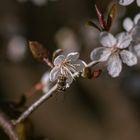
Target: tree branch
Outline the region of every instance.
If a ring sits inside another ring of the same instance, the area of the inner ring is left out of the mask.
[[[15,127],[6,115],[1,111],[0,112],[0,126],[8,136],[10,139],[11,140],[19,140],[17,133],[15,129]]]
[[[24,120],[34,111],[43,103],[48,99],[57,88],[57,85],[54,85],[50,90],[41,97],[34,103],[26,110],[24,110],[26,111],[22,113],[20,117],[16,120],[13,120],[13,124],[16,125],[18,123],[19,123]]]
[[[55,85],[46,93],[41,97],[34,103],[26,110],[24,110],[26,111],[22,113],[20,117],[16,120],[13,120],[13,124],[16,125],[18,123],[19,123],[25,119],[34,111],[43,103],[48,99],[57,88],[57,84]],[[93,61],[87,65],[87,67],[91,67],[97,64],[98,62]],[[77,73],[74,74],[77,76]]]

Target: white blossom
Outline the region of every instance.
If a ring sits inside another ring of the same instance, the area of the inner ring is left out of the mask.
[[[123,6],[125,6],[129,5],[135,1],[135,0],[119,0],[119,4]],[[136,2],[139,7],[140,5],[140,0],[136,0]]]
[[[23,3],[31,1],[34,5],[39,6],[45,6],[49,1],[54,2],[58,1],[56,0],[17,0],[18,2]]]
[[[79,53],[77,52],[73,52],[69,53],[67,56],[61,55],[57,56],[54,61],[54,68],[51,70],[50,75],[50,80],[52,81],[56,81],[59,76],[62,75],[66,77],[66,87],[69,87],[75,77],[75,76],[79,76],[79,73],[82,72],[86,64],[85,63],[85,62],[79,59]]]
[[[132,39],[130,35],[125,32],[120,33],[115,37],[110,33],[106,32],[102,32],[101,35],[100,42],[102,45],[102,47],[96,48],[92,51],[90,56],[93,61],[102,62],[107,61],[107,69],[109,73],[112,77],[118,77],[122,69],[122,62],[128,65],[128,66],[132,66],[136,64],[137,63],[137,59],[136,55],[134,55],[131,51],[127,50],[126,50],[130,44],[130,43]]]
[[[73,51],[78,52],[76,51],[80,51],[81,47],[80,49],[80,42],[78,41],[78,37],[76,35],[73,30],[67,27],[64,27],[62,28],[56,32],[55,39],[56,42],[58,47],[63,50],[65,50],[64,54],[65,53],[69,53]]]
[[[51,83],[50,79],[49,75],[50,77],[50,72],[48,71],[44,73],[41,78],[41,83],[43,86],[43,90],[42,88],[43,93],[44,93],[48,92],[51,87]]]
[[[134,42],[136,42],[140,41],[140,13],[138,13],[134,18],[134,20],[132,20],[132,19],[128,17],[124,19],[123,23],[123,27],[132,37]]]
[[[140,57],[140,43],[136,43],[138,44],[132,44],[129,46],[129,50],[135,54],[136,56]]]
[[[140,56],[140,13],[138,13],[134,18],[134,20],[132,20],[132,19],[128,17],[124,20],[123,25],[124,29],[132,36],[133,41],[130,46],[129,49],[130,50],[138,56]]]
[[[19,62],[23,60],[24,60],[26,53],[27,49],[26,42],[25,38],[19,35],[17,35],[13,37],[9,40],[7,48],[7,55],[10,60],[14,62]]]

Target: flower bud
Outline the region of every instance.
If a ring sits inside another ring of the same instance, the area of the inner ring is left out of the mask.
[[[35,58],[40,61],[43,62],[45,62],[48,66],[52,68],[53,66],[52,62],[50,60],[49,55],[49,51],[48,53],[47,49],[44,48],[41,44],[36,41],[29,41],[29,47],[32,53],[32,54],[34,57]]]
[[[44,48],[43,47],[39,42],[35,41],[29,41],[29,47],[33,56],[38,60],[40,61],[44,61],[44,57],[45,58],[47,59],[49,56],[48,51]]]

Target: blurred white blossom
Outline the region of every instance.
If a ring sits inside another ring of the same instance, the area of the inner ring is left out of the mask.
[[[57,56],[54,61],[54,68],[51,70],[50,75],[50,80],[52,81],[56,81],[59,76],[62,75],[65,77],[66,77],[66,87],[69,87],[71,83],[72,83],[74,78],[79,76],[79,73],[82,72],[85,66],[85,62],[79,59],[79,53],[77,52],[73,52],[69,53],[67,56],[61,55]]]
[[[133,41],[137,42],[140,41],[140,13],[138,13],[134,18],[134,20],[130,19],[132,18],[127,17],[123,22],[123,26],[126,31],[131,35],[132,35]]]
[[[78,40],[78,38],[74,32],[73,31],[73,30],[67,27],[64,27],[62,28],[56,32],[55,39],[58,47],[65,51],[67,53],[69,53],[73,51],[79,51],[80,49],[80,44]]]
[[[51,84],[50,77],[50,72],[48,71],[46,72],[42,75],[41,82],[43,86],[43,89],[42,89],[44,93],[48,92],[50,88]]]
[[[47,4],[49,2],[47,1],[51,1],[54,2],[58,0],[18,0],[17,1],[22,3],[31,1],[34,5],[39,6],[43,6]]]
[[[136,44],[134,43],[133,43],[129,46],[129,50],[135,54],[136,56],[140,57],[140,42]]]
[[[135,0],[119,0],[119,4],[125,6],[129,5],[135,1]],[[140,0],[136,0],[136,2],[139,7],[140,5]]]
[[[134,20],[132,20],[132,19],[128,17],[124,20],[123,25],[124,29],[131,35],[133,40],[131,41],[133,41],[130,46],[129,49],[130,50],[138,56],[140,56],[140,13],[138,13],[134,18]]]
[[[42,6],[46,4],[47,4],[48,0],[31,0],[33,4],[34,4],[38,6]]]
[[[25,57],[26,52],[27,48],[26,41],[24,37],[18,36],[13,36],[15,37],[11,38],[8,44],[7,49],[7,55],[10,60],[14,62],[18,62],[23,60]]]
[[[107,61],[107,67],[109,74],[113,77],[118,77],[122,69],[122,62],[128,65],[128,66],[132,66],[136,64],[137,64],[137,58],[133,53],[128,50],[126,50],[130,44],[130,43],[132,39],[130,35],[124,32],[120,33],[116,36],[116,38],[110,33],[106,32],[102,32],[101,35],[100,42],[102,45],[102,47],[97,48],[92,51],[90,56],[93,61],[102,62]]]

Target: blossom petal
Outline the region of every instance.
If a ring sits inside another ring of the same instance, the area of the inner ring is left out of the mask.
[[[68,72],[67,74],[66,78],[67,76],[66,84],[66,88],[68,88],[73,81],[73,78]]]
[[[72,63],[72,64],[75,68],[76,72],[82,72],[86,65],[85,62],[79,59],[80,60],[76,60],[78,61]],[[73,70],[72,69],[72,71],[73,71]]]
[[[119,4],[123,6],[125,6],[129,5],[133,2],[135,1],[133,0],[119,0]]]
[[[140,42],[140,26],[135,26],[137,27],[133,28],[132,32],[132,36],[133,40],[135,43]]]
[[[67,55],[67,60],[76,61],[79,57],[79,52],[72,52]]]
[[[138,6],[140,7],[140,0],[136,0]]]
[[[128,49],[128,51],[132,52],[132,53],[136,54],[134,47],[136,45],[133,43],[132,42]]]
[[[48,71],[44,73],[41,79],[41,83],[43,84],[43,90],[42,88],[43,93],[45,93],[49,91],[50,87],[50,72]]]
[[[134,24],[131,18],[126,18],[125,20],[124,18],[123,24],[123,28],[128,32],[133,28]]]
[[[125,63],[129,66],[133,66],[133,65],[137,64],[137,59],[136,54],[135,56],[132,52],[125,50],[121,51],[120,53],[123,63]]]
[[[122,49],[123,48],[127,48],[130,44],[132,40],[132,38],[129,34],[125,32],[122,32],[120,33],[116,36],[117,40],[117,47]]]
[[[41,83],[46,84],[50,82],[50,72],[48,71],[44,73],[41,79]]]
[[[138,13],[134,18],[134,22],[136,25],[139,24],[140,20],[140,13]]]
[[[55,67],[51,70],[50,75],[50,81],[55,81],[58,77],[59,75],[60,77],[61,72],[59,67]]]
[[[120,73],[122,69],[122,64],[121,59],[120,59],[118,54],[115,54],[113,55],[109,58],[108,65],[107,69],[109,73],[112,77],[116,77],[119,76]]]
[[[102,32],[100,35],[100,42],[102,45],[103,46],[107,47],[111,47],[115,45],[116,43],[116,38],[110,33],[106,32]]]
[[[140,56],[140,43],[138,44],[133,47],[135,52],[137,56]]]
[[[54,65],[59,65],[64,61],[65,57],[64,55],[61,55],[57,56],[54,60]]]
[[[110,48],[100,47],[99,48],[95,48],[91,53],[90,56],[91,60],[96,61],[100,61],[101,62],[106,61],[111,54],[111,49]]]

